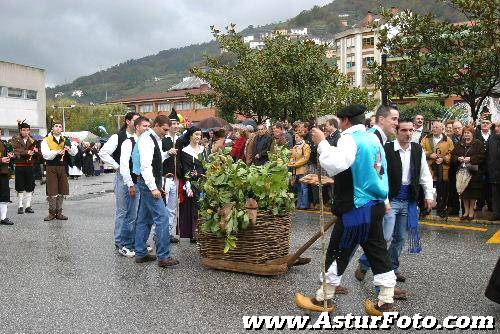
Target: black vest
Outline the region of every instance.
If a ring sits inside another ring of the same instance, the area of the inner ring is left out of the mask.
[[[334,176],[334,191],[332,201],[332,211],[335,215],[339,216],[354,209],[355,208],[354,201],[354,188],[352,172],[351,168],[350,168]]]
[[[119,164],[120,160],[121,152],[121,146],[123,142],[127,139],[127,135],[126,130],[122,130],[118,132],[118,143],[117,147],[111,156],[112,156],[115,161]]]
[[[379,140],[381,145],[384,146],[384,144],[382,136],[380,132],[380,130],[379,132],[376,128],[373,133],[377,136]]]
[[[175,171],[175,156],[169,156],[163,163],[163,175],[170,174],[174,175]],[[174,144],[172,138],[169,136],[162,139],[162,148],[164,152],[168,151],[173,148],[174,148]]]
[[[154,144],[154,150],[152,162],[152,166],[153,176],[154,176],[156,185],[158,189],[162,189],[162,166],[162,156],[160,148],[158,143],[154,135],[150,133],[150,136]]]
[[[394,142],[390,142],[384,146],[388,169],[389,193],[389,200],[391,200],[398,196],[402,185],[402,165],[400,153],[394,150]],[[410,182],[409,201],[417,201],[419,196],[420,182],[420,173],[422,154],[422,148],[419,144],[412,142],[411,145],[410,172]]]

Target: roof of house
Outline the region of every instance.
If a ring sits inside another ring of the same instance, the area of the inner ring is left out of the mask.
[[[169,89],[170,91],[175,90],[179,90],[197,88],[202,86],[203,85],[208,85],[208,83],[202,79],[198,77],[194,76],[190,76],[183,79],[183,81],[173,86]]]
[[[164,92],[148,93],[134,96],[130,96],[110,101],[110,103],[125,103],[138,102],[158,100],[172,99],[185,98],[188,93],[195,95],[211,92],[211,88],[206,85],[200,87],[187,89],[183,89],[171,90]]]

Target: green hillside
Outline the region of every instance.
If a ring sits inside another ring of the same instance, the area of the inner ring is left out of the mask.
[[[108,99],[115,99],[126,96],[150,92],[164,91],[188,74],[188,68],[201,62],[205,53],[214,54],[218,52],[217,44],[213,40],[211,42],[162,51],[157,54],[138,59],[132,59],[103,71],[78,78],[71,83],[47,89],[47,96],[52,99],[55,93],[61,92],[69,98],[74,90],[82,90],[83,96],[75,98],[81,102],[89,102],[100,103],[105,101],[107,91]],[[433,12],[437,17],[447,20],[454,21],[464,20],[454,9],[433,0],[336,0],[331,3],[322,7],[316,6],[310,10],[306,10],[290,20],[256,27],[250,26],[241,31],[242,35],[254,34],[271,31],[277,27],[287,28],[298,27],[308,27],[310,34],[321,37],[330,38],[345,28],[341,26],[341,20],[347,20],[350,27],[362,19],[368,11],[377,12],[381,6],[386,7],[395,7],[412,10],[419,13]],[[338,17],[346,13],[349,17]]]

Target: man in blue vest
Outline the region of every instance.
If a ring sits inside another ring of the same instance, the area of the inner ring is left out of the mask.
[[[379,288],[378,301],[365,300],[365,311],[371,315],[380,315],[393,310],[393,298],[396,282],[383,233],[382,223],[386,208],[384,202],[388,194],[387,168],[384,151],[376,137],[366,132],[365,125],[365,106],[353,105],[339,110],[340,127],[343,131],[336,147],[329,145],[323,132],[316,128],[312,129],[312,139],[318,146],[319,162],[328,174],[335,177],[334,197],[332,209],[338,220],[333,229],[327,251],[325,265],[328,269],[325,282],[316,292],[315,297],[307,299],[297,295],[296,303],[301,307],[316,311],[322,311],[323,301],[331,302],[335,294],[336,287],[340,285],[342,276],[347,267],[353,251],[360,245],[370,260],[374,274],[374,285]],[[335,308],[329,307],[330,312]]]
[[[128,190],[125,197],[126,214],[121,231],[120,241],[121,239],[121,248],[117,251],[122,255],[131,258],[135,256],[134,248],[135,246],[135,229],[140,199],[140,194],[137,190],[136,186],[137,182],[137,177],[132,171],[133,167],[132,160],[132,153],[139,136],[149,129],[150,123],[149,119],[141,116],[134,120],[134,135],[123,142],[121,146],[120,165],[119,171]]]
[[[168,132],[170,128],[171,122],[167,116],[163,115],[158,115],[153,122],[153,127],[140,136],[132,154],[133,164],[133,173],[137,175],[137,187],[140,193],[141,200],[139,206],[136,229],[135,240],[135,263],[141,263],[158,260],[158,266],[163,267],[167,267],[176,265],[180,262],[170,256],[170,239],[169,224],[166,207],[162,197],[162,187],[163,161],[171,155],[175,155],[178,151],[174,148],[164,152],[162,149],[162,140]],[[147,246],[147,242],[153,225],[155,226],[156,256],[148,253]]]

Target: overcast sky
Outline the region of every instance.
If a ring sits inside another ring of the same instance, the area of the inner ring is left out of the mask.
[[[325,5],[333,0],[149,0],[0,0],[0,60],[8,61],[43,68],[47,70],[47,85],[61,84],[71,81],[80,76],[93,73],[132,58],[139,58],[172,48],[211,40],[209,26],[214,24],[221,29],[231,22],[236,24],[238,31],[251,24],[256,26],[285,20],[315,5]]]

